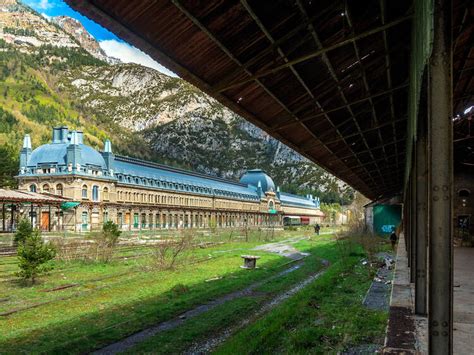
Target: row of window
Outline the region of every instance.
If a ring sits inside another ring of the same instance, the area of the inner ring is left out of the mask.
[[[127,176],[120,174],[116,174],[118,181],[121,182],[155,187],[168,189],[172,189],[180,191],[184,191],[196,193],[209,194],[214,194],[220,196],[224,196],[233,198],[246,199],[250,199],[254,200],[258,199],[258,197],[251,195],[210,188],[173,182],[144,178],[139,177]]]
[[[117,193],[117,200],[120,201],[148,203],[160,204],[177,205],[201,207],[212,207],[212,199],[201,198],[187,197],[167,195],[142,193],[137,192],[123,191],[119,190]]]
[[[30,192],[39,192],[55,194],[59,196],[64,196],[64,189],[62,184],[56,184],[55,188],[46,183],[41,186],[41,190],[40,192],[35,184],[31,184],[29,188]],[[94,201],[99,201],[99,192],[100,188],[96,185],[92,185],[92,192],[91,199]],[[89,190],[88,185],[84,184],[81,191],[81,196],[84,200],[89,198]],[[106,186],[102,190],[102,199],[107,201],[109,198],[109,190]]]
[[[38,189],[36,185],[35,184],[31,184],[29,188],[30,191],[33,192],[41,192],[55,194],[61,196],[63,196],[64,191],[63,186],[62,184],[58,184],[55,186],[55,190],[53,187],[46,183],[47,184],[43,184],[41,188],[41,191],[38,191]]]
[[[227,214],[223,215],[199,214],[192,215],[184,214],[153,214],[125,213],[119,212],[117,215],[117,223],[119,226],[128,225],[138,228],[140,227],[145,228],[164,227],[201,226],[206,225],[214,221],[218,226],[227,225],[233,225],[237,222],[241,223],[244,222],[251,224],[255,224],[270,221],[270,216],[253,216],[233,215]],[[81,220],[83,227],[87,228],[89,222],[89,213],[86,211],[82,211]],[[104,213],[104,222],[109,221],[109,216],[107,210]]]
[[[99,190],[100,190],[99,186],[93,184],[92,189],[92,194],[91,199],[94,201],[99,201]],[[81,194],[82,199],[89,199],[89,189],[88,187],[85,183],[82,187]],[[109,189],[105,186],[102,190],[102,200],[108,201],[109,199]]]

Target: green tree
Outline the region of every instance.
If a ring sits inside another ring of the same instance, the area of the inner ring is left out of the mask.
[[[24,243],[21,243],[18,247],[17,252],[20,270],[16,275],[26,280],[30,280],[34,284],[38,276],[52,269],[52,266],[47,263],[54,258],[56,254],[56,250],[53,245],[44,242],[39,231],[35,229],[26,239]]]
[[[26,219],[23,219],[19,222],[17,230],[14,236],[14,242],[16,245],[24,243],[28,237],[32,235],[33,231],[33,228],[30,222]]]
[[[104,224],[101,232],[95,236],[97,249],[96,254],[96,260],[103,262],[109,262],[112,258],[116,246],[117,246],[121,232],[118,227],[118,225],[111,221],[108,221]]]
[[[114,245],[118,242],[118,238],[120,237],[121,233],[117,224],[110,220],[105,223],[104,223],[102,232],[103,236],[103,237],[109,244]]]
[[[13,177],[18,174],[19,160],[19,153],[16,149],[9,145],[0,145],[0,187],[9,187],[14,188],[17,186],[17,182]]]

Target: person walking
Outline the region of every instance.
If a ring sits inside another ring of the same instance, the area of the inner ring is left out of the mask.
[[[392,233],[390,235],[391,247],[392,245],[392,251],[394,251],[395,253],[396,247],[396,246],[398,238],[396,232],[395,234],[395,229],[392,229]]]
[[[317,223],[314,227],[315,232],[318,236],[320,233],[320,225],[318,224]]]

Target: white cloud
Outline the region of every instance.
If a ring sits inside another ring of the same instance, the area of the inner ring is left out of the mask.
[[[39,12],[42,11],[48,10],[52,8],[56,7],[56,3],[54,1],[46,0],[22,0],[23,3],[33,8]]]
[[[176,77],[178,76],[154,60],[148,55],[136,48],[126,43],[115,40],[104,40],[99,42],[100,46],[108,56],[117,58],[126,63],[135,63],[152,68],[170,76]]]

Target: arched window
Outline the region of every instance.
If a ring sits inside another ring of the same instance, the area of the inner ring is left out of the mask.
[[[108,202],[109,198],[109,191],[107,187],[104,187],[103,190],[103,200],[107,200]]]
[[[270,210],[274,210],[274,201],[272,200],[270,200],[268,204],[269,211]]]
[[[63,196],[63,185],[61,184],[57,184],[56,187],[56,194],[60,196]]]
[[[87,185],[83,185],[82,188],[82,197],[83,199],[87,199],[88,197],[88,189]]]
[[[45,192],[49,192],[50,190],[50,188],[48,184],[44,184],[42,188],[42,191]]]
[[[92,200],[94,201],[98,201],[99,199],[99,187],[96,185],[95,184],[92,188]]]
[[[37,192],[37,189],[35,184],[31,184],[29,188],[30,192]]]

